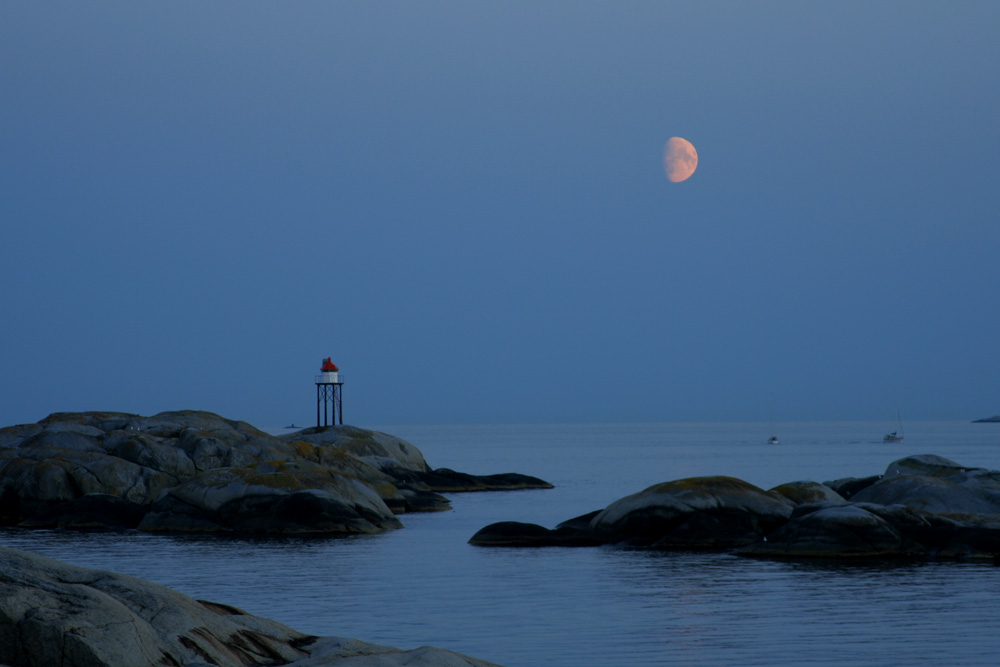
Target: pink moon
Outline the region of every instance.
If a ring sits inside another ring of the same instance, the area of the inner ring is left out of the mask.
[[[667,178],[674,183],[679,183],[689,178],[696,170],[698,163],[698,154],[693,145],[688,141],[679,137],[672,137],[667,141],[664,154],[664,165]]]

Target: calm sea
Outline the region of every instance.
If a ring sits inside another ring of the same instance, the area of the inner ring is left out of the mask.
[[[903,443],[883,444],[881,437],[891,423],[781,423],[778,445],[767,445],[768,424],[660,424],[373,426],[413,442],[431,465],[480,474],[520,471],[555,483],[555,490],[452,494],[453,512],[403,516],[404,530],[360,538],[255,540],[96,533],[0,531],[0,543],[82,565],[139,575],[195,597],[231,604],[310,634],[344,636],[406,648],[431,644],[508,665],[903,665],[992,665],[1000,661],[1000,567],[976,563],[921,563],[876,565],[765,562],[719,554],[642,552],[616,548],[487,549],[469,546],[466,541],[482,526],[505,519],[551,526],[659,482],[691,476],[727,474],[766,488],[788,481],[860,477],[883,472],[890,462],[911,454],[934,453],[972,467],[1000,468],[1000,424],[906,423]]]

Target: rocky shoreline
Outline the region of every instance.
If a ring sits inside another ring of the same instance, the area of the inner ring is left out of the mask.
[[[310,428],[276,438],[247,424],[204,412],[180,410],[147,417],[113,412],[57,413],[37,423],[0,428],[0,526],[89,530],[115,529],[245,535],[342,535],[400,529],[399,513],[450,509],[443,493],[552,487],[543,480],[514,473],[476,476],[429,466],[418,448],[395,436],[350,426]],[[508,520],[482,528],[468,542],[483,547],[607,546],[662,550],[706,550],[754,558],[884,560],[985,560],[1000,564],[1000,472],[970,467],[933,455],[915,455],[892,462],[882,474],[822,482],[796,481],[765,490],[733,477],[700,477],[663,482],[550,528]],[[196,600],[139,578],[70,565],[0,546],[0,665],[290,665],[301,667],[332,665],[488,666],[494,664],[434,647],[403,650],[343,638],[310,636],[223,604]]]
[[[473,545],[519,547],[619,545],[641,549],[725,551],[748,557],[792,559],[888,559],[987,560],[1000,564],[1000,472],[962,465],[935,455],[916,455],[893,462],[883,474],[823,482],[805,481],[787,483],[766,491],[744,481],[729,477],[702,477],[665,482],[618,500],[605,508],[565,521],[552,529],[508,520],[484,527],[469,540]]]
[[[311,636],[224,604],[193,599],[168,588],[131,576],[75,566],[26,552],[0,547],[0,665],[27,667],[42,665],[124,667],[142,665],[243,667],[254,666],[324,667],[341,665],[355,667],[497,667],[492,663],[431,646],[405,650],[345,638]]]
[[[198,532],[219,534],[338,535],[378,532],[400,528],[398,513],[450,510],[449,500],[440,493],[553,487],[543,480],[515,473],[476,477],[444,468],[432,469],[416,446],[387,434],[351,426],[312,427],[276,438],[248,424],[203,411],[174,411],[148,417],[118,412],[55,413],[39,422],[0,429],[0,525],[31,528],[92,529],[137,529],[150,532]]]
[[[118,412],[55,413],[39,422],[0,429],[0,526],[88,530],[135,529],[151,532],[314,536],[371,533],[401,528],[397,513],[450,510],[449,500],[439,493],[553,487],[543,480],[515,473],[478,476],[429,467],[419,449],[399,437],[350,426],[310,428],[276,438],[245,423],[201,411],[178,411],[148,417]],[[310,636],[223,604],[194,600],[169,589],[131,576],[73,566],[32,554],[0,546],[0,664],[16,666],[45,665],[130,667],[134,665],[286,665],[320,667],[324,665],[486,667],[494,664],[430,646],[406,651],[344,638]]]

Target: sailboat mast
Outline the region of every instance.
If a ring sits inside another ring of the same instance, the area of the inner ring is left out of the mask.
[[[770,420],[770,431],[769,444],[778,444],[778,439],[775,434],[773,413],[774,401],[773,393],[771,397]]]

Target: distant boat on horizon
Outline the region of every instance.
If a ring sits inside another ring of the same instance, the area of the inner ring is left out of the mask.
[[[778,444],[779,442],[778,438],[775,434],[773,412],[774,412],[773,407],[774,403],[772,395],[771,403],[770,420],[770,432],[771,434],[768,440],[769,444]]]
[[[887,434],[883,437],[884,442],[901,442],[904,438],[902,431],[901,420],[898,406],[898,402],[896,405],[896,430],[893,431]]]
[[[290,429],[299,429],[303,427],[298,426],[293,423],[283,428]]]

